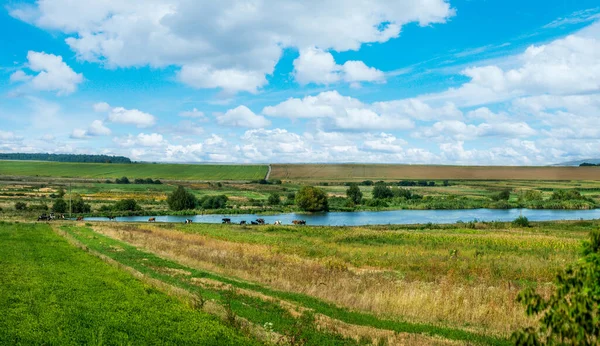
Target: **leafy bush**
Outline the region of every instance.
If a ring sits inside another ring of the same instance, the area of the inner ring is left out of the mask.
[[[60,198],[56,200],[55,201],[52,207],[52,211],[56,212],[57,213],[66,213],[68,209],[68,206],[64,199]]]
[[[492,200],[497,201],[506,201],[510,199],[510,195],[511,191],[512,190],[506,189],[504,190],[493,196],[492,195]]]
[[[201,199],[199,201],[198,205],[204,209],[221,209],[226,208],[226,205],[228,200],[227,196],[223,195],[220,195],[216,196],[205,196]]]
[[[352,184],[346,191],[346,195],[349,200],[352,201],[353,204],[358,205],[356,204],[361,204],[363,196],[363,194],[357,184]]]
[[[385,200],[381,199],[369,199],[371,200],[366,200],[364,203],[365,206],[379,208],[385,208],[389,206],[389,205]]]
[[[124,176],[125,177],[119,178],[118,177],[115,181],[116,184],[130,184],[130,182],[128,178]]]
[[[531,327],[515,332],[512,336],[512,341],[517,345],[597,345],[600,341],[600,231],[596,230],[590,233],[590,241],[586,241],[583,246],[582,258],[577,262],[558,274],[555,280],[555,290],[550,297],[546,299],[535,292],[534,288],[529,288],[520,293],[517,300],[525,305],[527,315],[540,318],[537,328]]]
[[[91,207],[88,203],[87,205],[80,196],[76,196],[72,201],[72,212],[75,213],[88,213],[91,211]]]
[[[27,208],[27,204],[24,202],[16,202],[15,205],[15,210],[26,210]]]
[[[391,189],[385,185],[383,184],[378,184],[373,188],[372,193],[374,199],[384,199],[393,197],[394,195]]]
[[[529,221],[527,217],[520,215],[522,216],[517,217],[512,223],[513,226],[518,227],[530,227]]]
[[[117,202],[113,205],[112,209],[116,211],[138,211],[142,209],[137,203],[134,199],[125,199]]]
[[[170,209],[175,211],[195,209],[197,204],[197,200],[194,194],[187,191],[183,186],[179,186],[174,192],[169,195],[167,199],[167,203]]]
[[[271,205],[278,205],[281,203],[281,199],[279,194],[277,193],[272,193],[268,198],[268,204]]]
[[[161,184],[163,183],[159,180],[154,180],[150,178],[143,179],[139,178],[137,178],[134,180],[134,184]],[[127,178],[125,177],[124,177],[125,179]]]
[[[311,186],[303,186],[298,192],[295,197],[295,202],[301,210],[314,212],[319,211],[328,211],[328,201],[326,193],[321,189]]]

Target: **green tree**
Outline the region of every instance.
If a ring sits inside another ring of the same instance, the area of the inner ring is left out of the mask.
[[[268,198],[268,204],[271,205],[279,205],[281,202],[281,198],[279,194],[277,193],[272,193]]]
[[[204,209],[221,209],[226,208],[226,205],[228,200],[227,196],[223,195],[219,195],[217,196],[204,196],[198,203],[198,205]]]
[[[134,199],[124,199],[124,200],[117,201],[113,207],[113,210],[118,211],[136,211],[141,210],[141,208]]]
[[[85,203],[81,196],[75,194],[71,202],[72,204],[71,209],[73,213],[87,213],[91,212],[91,207],[90,205]]]
[[[27,204],[24,202],[16,202],[15,205],[15,210],[26,210],[27,208]]]
[[[372,194],[374,199],[384,199],[393,197],[393,193],[391,189],[384,184],[376,184],[372,190]]]
[[[179,186],[174,192],[169,195],[167,199],[167,203],[170,209],[176,211],[194,209],[197,204],[197,200],[194,194],[187,191],[183,186]]]
[[[510,199],[510,195],[511,191],[510,189],[505,189],[493,196],[492,197],[493,200],[496,201],[506,201]]]
[[[529,327],[513,333],[512,340],[517,345],[598,345],[600,339],[600,229],[590,232],[590,241],[584,242],[582,256],[580,260],[557,275],[555,280],[554,291],[550,297],[546,299],[535,292],[534,288],[528,288],[520,293],[517,300],[525,305],[527,315],[539,317],[539,325],[535,327]]]
[[[58,200],[57,198],[53,204],[52,208],[52,212],[53,211],[57,213],[66,213],[68,209],[68,204],[62,198],[58,198]]]
[[[64,188],[61,187],[58,191],[58,198],[62,199],[63,197],[64,199],[65,192]]]
[[[298,192],[295,197],[295,202],[301,210],[313,212],[322,211],[328,211],[328,201],[327,196],[324,190],[311,186],[303,186]]]
[[[361,204],[363,196],[363,194],[360,189],[358,185],[359,184],[351,184],[349,188],[346,191],[347,198],[351,201],[356,205]]]

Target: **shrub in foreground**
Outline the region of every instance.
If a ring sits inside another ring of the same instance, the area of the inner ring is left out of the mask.
[[[555,280],[555,289],[551,296],[546,299],[535,292],[533,288],[527,289],[520,293],[517,300],[526,306],[526,313],[530,316],[540,317],[538,327],[530,327],[516,332],[511,336],[516,345],[598,345],[600,339],[600,231],[596,230],[590,233],[590,241],[584,243],[582,257],[579,261],[568,267],[565,271],[558,274]]]

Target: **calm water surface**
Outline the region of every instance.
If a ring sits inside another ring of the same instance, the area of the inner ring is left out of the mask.
[[[401,210],[387,211],[337,212],[306,214],[289,213],[272,215],[259,215],[251,214],[229,215],[222,214],[182,216],[155,216],[157,222],[183,222],[188,218],[198,223],[221,223],[224,217],[230,218],[233,223],[238,223],[243,220],[249,222],[262,217],[266,223],[273,224],[277,219],[284,224],[291,224],[292,220],[299,219],[306,220],[308,225],[342,226],[352,226],[386,224],[450,223],[454,223],[458,221],[471,221],[475,219],[481,221],[512,221],[520,215],[526,216],[530,221],[581,220],[600,219],[600,209],[588,210],[550,210],[528,209],[511,209],[505,210],[489,209],[461,210]],[[123,222],[146,222],[152,216],[132,216],[130,217],[117,217],[116,221]],[[109,221],[104,217],[90,217],[84,219],[91,221]]]

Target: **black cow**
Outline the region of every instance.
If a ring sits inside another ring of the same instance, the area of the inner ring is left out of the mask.
[[[251,224],[254,225],[259,225],[259,223],[255,221],[251,221]]]
[[[186,219],[185,222],[185,224],[192,224],[192,219]]]
[[[107,217],[109,221],[114,220],[116,220],[116,217],[114,216],[109,216]]]
[[[265,224],[265,220],[261,218],[257,219],[256,221],[259,225],[263,225]]]
[[[229,224],[231,223],[231,219],[229,218],[223,218],[222,221],[223,224]]]
[[[240,221],[240,225],[246,225],[246,221]]]

